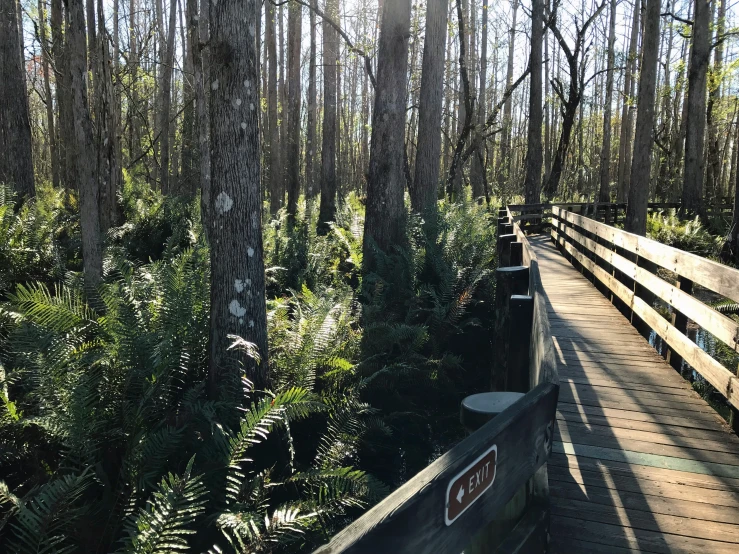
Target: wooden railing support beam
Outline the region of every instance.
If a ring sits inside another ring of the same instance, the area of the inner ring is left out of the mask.
[[[491,387],[492,391],[501,391],[506,390],[506,383],[508,372],[508,357],[507,343],[509,338],[510,318],[510,300],[512,295],[527,295],[529,286],[529,268],[524,266],[502,267],[496,270],[496,305],[494,334],[495,348],[494,352],[495,360],[492,372]]]
[[[531,336],[533,321],[534,300],[532,296],[515,294],[510,297],[509,306],[510,317],[509,332],[509,338],[506,346],[507,350],[508,371],[505,390],[524,393],[530,390],[529,375]]]
[[[505,234],[498,237],[498,267],[509,267],[514,265],[511,260],[511,245],[517,241],[517,235],[513,234]]]

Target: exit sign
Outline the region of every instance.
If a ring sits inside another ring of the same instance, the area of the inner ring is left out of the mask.
[[[497,457],[497,445],[493,445],[451,480],[447,488],[445,511],[445,522],[448,527],[492,486],[495,478]]]

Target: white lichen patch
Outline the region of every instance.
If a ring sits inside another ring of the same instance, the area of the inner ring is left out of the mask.
[[[252,112],[255,108],[254,104],[252,103],[250,103],[250,110],[252,110]]]
[[[244,323],[244,319],[243,318],[239,318],[239,320],[238,320],[240,325]]]
[[[242,307],[237,299],[233,299],[229,305],[229,312],[233,315],[240,318],[246,314],[246,308]]]
[[[244,282],[240,279],[236,279],[234,285],[235,290],[239,293],[241,293],[244,289]]]
[[[241,105],[242,104],[242,100],[240,98],[236,98],[235,100],[235,104],[237,107]]]
[[[211,88],[212,90],[216,90],[218,89],[219,83],[217,79],[211,83]]]
[[[217,197],[215,203],[215,208],[218,213],[222,215],[227,212],[231,209],[233,205],[233,201],[225,192],[221,192]]]
[[[242,122],[241,125],[242,130],[246,130],[247,126],[246,122]]]
[[[248,89],[250,88],[251,84],[249,80],[248,79],[244,81],[244,86]]]
[[[249,257],[253,257],[254,253],[254,250],[251,246],[247,248],[247,253]]]
[[[255,323],[254,324],[254,320],[249,320],[249,327],[252,328],[253,328]]]

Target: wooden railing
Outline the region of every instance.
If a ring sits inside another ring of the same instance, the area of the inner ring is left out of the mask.
[[[511,374],[520,373],[512,380],[525,383],[526,394],[508,408],[475,431],[316,551],[322,554],[345,552],[374,554],[411,553],[458,554],[463,551],[512,553],[526,551],[545,552],[548,527],[548,484],[545,464],[551,452],[559,385],[555,357],[537,259],[518,224],[511,222],[509,210],[503,209],[498,223],[511,224],[509,229],[515,236],[503,240],[509,260],[512,242],[520,260],[518,268],[526,271],[525,290],[518,290],[516,298],[501,297],[496,300],[505,312],[499,332],[521,348],[507,349],[495,357],[508,356],[503,365],[499,360],[492,361],[498,370],[503,366]],[[459,515],[449,521],[450,490],[456,479],[494,448],[497,452],[493,484]],[[511,521],[510,504],[515,495],[519,508],[523,497],[525,505]],[[515,304],[531,310],[528,319],[511,307]],[[498,268],[497,273],[502,274],[508,268]]]
[[[553,206],[552,211],[551,236],[557,246],[570,261],[592,279],[626,314],[632,316],[632,323],[651,329],[667,344],[666,358],[679,371],[683,360],[723,395],[731,408],[734,431],[739,430],[739,380],[734,372],[736,368],[728,369],[703,350],[687,336],[689,320],[711,334],[735,352],[739,352],[739,324],[695,297],[693,291],[699,287],[712,291],[719,297],[739,302],[739,270],[590,219],[559,206]],[[657,298],[669,307],[670,316],[667,320],[655,308]]]
[[[544,230],[550,223],[552,212],[554,206],[603,222],[617,224],[625,219],[627,203],[542,203],[538,204],[514,204],[507,206],[514,222],[519,222],[522,229],[527,232],[539,232]],[[727,203],[708,207],[707,212],[708,217],[732,217],[733,204]],[[679,209],[680,203],[648,203],[648,211]]]

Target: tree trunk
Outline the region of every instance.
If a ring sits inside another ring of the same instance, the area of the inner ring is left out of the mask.
[[[512,108],[513,100],[512,96],[507,99],[504,107],[500,143],[499,165],[497,179],[499,189],[502,193],[506,190],[511,170],[511,158],[510,154],[511,142]],[[505,86],[510,87],[513,81],[515,40],[517,12],[519,5],[518,0],[514,0],[512,6],[512,23],[509,32],[508,58],[507,63],[506,81]]]
[[[73,104],[76,174],[79,179],[80,211],[80,223],[82,238],[83,270],[86,285],[93,290],[100,284],[102,277],[102,246],[99,211],[99,187],[96,172],[96,155],[93,137],[93,130],[88,99],[87,76],[87,53],[84,8],[81,0],[68,0],[69,18],[68,36],[69,52],[69,64],[71,72],[71,85]]]
[[[633,84],[637,53],[638,38],[639,34],[640,8],[641,1],[636,0],[634,6],[629,50],[624,83],[624,101],[622,109],[619,149],[619,161],[617,179],[617,202],[624,202],[628,196],[631,154],[631,149],[633,106]]]
[[[258,391],[268,386],[266,306],[262,235],[259,148],[259,112],[256,108],[258,84],[258,54],[255,35],[259,3],[254,0],[222,0],[211,4],[211,33],[212,79],[210,103],[213,185],[210,237],[211,251],[211,309],[209,356],[209,393],[214,398],[224,395],[224,391],[240,391],[240,377],[243,371]],[[240,349],[227,350],[232,342],[228,335],[237,335],[254,344],[262,359],[260,364]]]
[[[305,154],[305,164],[306,198],[312,198],[315,193],[315,186],[314,182],[315,172],[314,162],[317,113],[316,66],[317,59],[316,31],[316,16],[317,0],[311,0],[311,9],[309,10],[310,28],[309,76],[308,90],[307,123]]]
[[[170,0],[169,25],[167,33],[166,50],[162,53],[163,63],[161,67],[161,95],[159,119],[160,165],[160,171],[161,189],[164,194],[170,194],[170,131],[172,70],[174,62],[174,43],[176,28],[176,16],[177,0]]]
[[[723,66],[724,41],[719,39],[725,32],[726,0],[718,0],[718,11],[716,21],[716,35],[717,43],[714,53],[714,65],[710,75],[708,104],[707,109],[707,122],[709,138],[708,143],[708,163],[706,181],[707,195],[709,202],[720,203],[721,175],[720,140],[716,110],[721,98],[721,85]]]
[[[625,230],[642,236],[646,235],[646,226],[651,164],[651,156],[654,138],[655,101],[659,48],[661,0],[647,0],[645,19],[645,29],[642,49],[643,53],[639,79],[637,119],[629,187],[628,202],[625,225]]]
[[[298,199],[300,192],[300,140],[301,118],[301,89],[300,60],[302,29],[302,6],[294,2],[289,5],[288,18],[288,120],[286,160],[288,204],[287,211],[292,220],[297,214]]]
[[[681,212],[688,214],[704,214],[703,194],[704,172],[704,138],[706,126],[706,100],[707,74],[711,45],[710,19],[711,9],[709,0],[696,0],[693,30],[693,40],[688,79],[688,104],[686,126],[685,159]]]
[[[323,25],[323,70],[324,78],[321,166],[321,194],[318,227],[319,232],[324,233],[328,230],[327,224],[335,220],[336,206],[337,180],[336,171],[337,95],[337,70],[339,50],[338,35],[333,27],[324,18]],[[335,21],[338,15],[338,0],[326,0],[326,15]]]
[[[32,153],[32,142],[24,70],[21,60],[22,54],[15,0],[0,0],[0,181],[13,185],[15,190],[23,197],[35,197],[35,186]]]
[[[385,252],[391,252],[393,247],[404,243],[404,139],[407,92],[406,86],[411,5],[411,0],[384,0],[378,53],[376,98],[373,119],[365,228],[363,244],[363,270],[369,273],[375,266],[374,246]]]
[[[600,157],[600,186],[599,190],[598,201],[602,203],[606,203],[610,202],[610,172],[611,138],[612,103],[614,83],[615,39],[615,33],[617,13],[617,0],[611,0],[610,11],[607,59],[607,70],[604,115],[603,126],[603,142]]]
[[[417,213],[435,213],[438,196],[439,176],[441,157],[441,134],[439,129],[441,124],[444,80],[445,45],[448,19],[448,0],[427,0],[426,32],[424,44],[418,114],[419,120],[415,167],[415,174],[410,192],[412,208]]]
[[[52,186],[57,189],[60,185],[59,164],[59,156],[57,148],[56,133],[56,128],[54,116],[54,105],[51,87],[50,72],[50,53],[51,51],[47,33],[47,14],[43,0],[39,0],[38,4],[39,32],[39,39],[42,51],[42,66],[46,114],[49,146],[51,162]]]
[[[488,0],[483,0],[482,8],[481,29],[480,77],[477,107],[477,125],[483,125],[486,117],[487,53],[488,31],[487,25],[488,7]],[[479,199],[484,195],[489,201],[489,195],[486,186],[486,166],[484,165],[485,141],[480,146],[479,152],[473,154],[471,169],[471,184],[473,197]]]
[[[271,3],[266,4],[266,22],[265,39],[269,62],[268,71],[268,83],[267,94],[269,129],[269,172],[270,212],[273,216],[280,208],[282,197],[280,158],[280,141],[278,123],[278,99],[277,78],[278,64],[275,33],[275,28],[277,8]]]
[[[531,47],[529,65],[531,71],[530,82],[528,131],[527,138],[526,171],[524,185],[526,204],[538,203],[540,199],[541,173],[543,160],[542,151],[542,121],[543,117],[542,98],[542,42],[544,33],[543,26],[543,0],[532,0],[532,18]]]

